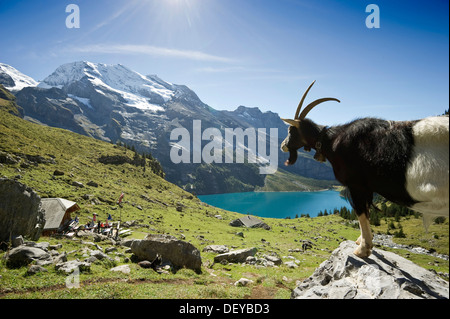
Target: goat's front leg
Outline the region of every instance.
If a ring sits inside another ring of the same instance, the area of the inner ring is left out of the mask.
[[[359,246],[358,247],[354,252],[355,255],[361,258],[364,258],[370,256],[372,247],[373,247],[372,240],[372,234],[371,232],[369,219],[367,214],[365,213],[360,214],[358,217],[361,233],[361,235],[356,242]]]

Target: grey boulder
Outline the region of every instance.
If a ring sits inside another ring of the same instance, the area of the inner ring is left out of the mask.
[[[219,263],[225,262],[232,263],[242,263],[246,262],[247,258],[247,257],[255,255],[257,250],[253,246],[253,248],[234,250],[227,253],[220,254],[214,257],[214,262]]]
[[[352,254],[357,246],[353,241],[344,241],[331,255],[329,259],[325,261],[316,269],[312,275],[297,286],[293,291],[291,297],[298,299],[314,298],[319,299],[449,299],[449,283],[433,273],[394,253],[374,248],[372,253],[368,258],[362,259]]]
[[[19,268],[27,265],[34,261],[41,262],[45,262],[51,263],[53,259],[51,255],[47,252],[42,249],[35,247],[30,247],[23,245],[19,246],[10,250],[6,257],[6,266],[9,268]]]
[[[136,255],[139,260],[147,260],[152,261],[156,259],[158,255],[161,256],[162,263],[170,263],[177,268],[186,268],[191,269],[199,273],[201,272],[201,260],[200,251],[190,243],[180,240],[173,236],[156,234],[147,235],[143,240],[134,240],[131,245],[131,250],[134,255]]]

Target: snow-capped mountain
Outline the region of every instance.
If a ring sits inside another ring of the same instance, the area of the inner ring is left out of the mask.
[[[34,87],[38,85],[38,82],[26,75],[22,73],[13,67],[6,64],[0,63],[0,83],[7,89],[12,92],[18,91],[26,87]]]
[[[96,91],[101,94],[116,93],[120,95],[128,106],[137,108],[143,110],[156,111],[163,111],[160,105],[168,101],[174,96],[175,92],[173,85],[156,77],[147,77],[129,69],[120,64],[116,65],[109,65],[97,63],[85,62],[84,61],[65,64],[59,67],[49,76],[40,83],[38,87],[45,88],[55,87],[62,89],[67,88],[74,83],[79,82],[88,82],[94,86]],[[80,96],[77,99],[87,104],[86,97]]]
[[[15,92],[17,104],[23,108],[24,118],[51,126],[63,128],[99,139],[115,143],[119,141],[135,147],[139,152],[149,152],[160,161],[165,171],[167,180],[199,194],[244,191],[251,191],[256,185],[263,186],[264,178],[255,166],[240,164],[228,165],[223,164],[219,169],[200,163],[178,165],[173,163],[170,158],[171,148],[174,143],[170,137],[172,131],[176,128],[184,127],[193,137],[193,120],[201,120],[202,129],[215,128],[222,132],[226,128],[278,128],[278,138],[283,139],[287,133],[287,127],[275,112],[262,112],[257,108],[239,107],[234,111],[217,111],[201,101],[194,91],[183,85],[172,84],[152,75],[145,76],[122,65],[110,65],[88,62],[74,62],[62,65],[37,85],[34,80],[28,82],[33,84]],[[301,164],[287,169],[307,177],[326,179],[334,179],[331,168],[327,169],[317,163],[309,156],[304,159]],[[278,154],[279,166],[285,161],[285,154]],[[202,141],[202,146],[206,145],[209,141]]]

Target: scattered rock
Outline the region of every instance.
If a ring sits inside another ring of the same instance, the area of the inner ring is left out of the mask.
[[[118,250],[117,249],[116,247],[108,247],[106,248],[105,249],[105,253],[107,253],[107,254]]]
[[[56,244],[54,245],[49,245],[48,249],[53,250],[57,250],[62,248],[62,244]]]
[[[86,184],[89,186],[94,187],[98,187],[99,185],[99,184],[93,181],[90,181]]]
[[[246,278],[242,278],[240,279],[234,283],[235,286],[240,287],[244,287],[250,284],[254,283],[255,282],[251,280]]]
[[[16,164],[20,161],[16,159],[14,155],[8,153],[2,152],[0,150],[0,163],[14,165],[12,164]]]
[[[54,176],[61,176],[65,174],[63,171],[56,169],[53,173]]]
[[[53,159],[55,158],[47,158],[49,159],[42,157],[44,156],[38,155],[25,155],[28,160],[28,161],[39,164],[56,164],[56,161]]]
[[[55,265],[55,269],[59,272],[63,272],[64,273],[69,274],[78,269],[78,271],[83,272],[89,272],[90,270],[91,264],[88,262],[84,262],[76,260],[70,260],[72,261],[68,261],[61,263],[59,263]]]
[[[127,221],[123,222],[121,226],[126,228],[130,228],[131,227],[136,226],[137,222],[136,220],[130,220],[132,221]]]
[[[45,268],[39,265],[31,265],[28,269],[26,273],[28,275],[33,275],[40,272],[47,272],[49,271]]]
[[[290,268],[295,269],[293,268],[298,268],[298,265],[293,261],[288,261],[284,263],[288,268]]]
[[[256,254],[257,249],[253,247],[254,248],[243,249],[231,251],[227,253],[220,254],[214,257],[214,262],[219,263],[223,261],[230,263],[241,263],[246,262],[247,257],[252,256]]]
[[[271,255],[263,255],[263,258],[266,260],[271,262],[275,265],[280,265],[282,264],[282,260],[277,256]]]
[[[64,252],[63,253],[53,256],[53,263],[55,264],[62,263],[67,261],[67,254],[68,253]]]
[[[84,188],[84,185],[82,183],[77,181],[74,181],[70,184],[73,186],[79,187],[80,188]]]
[[[97,250],[102,251],[103,251],[102,247],[97,244],[96,244],[92,242],[81,241],[81,245],[82,244],[95,247]]]
[[[85,200],[91,200],[93,197],[93,195],[91,194],[85,194],[81,197]]]
[[[143,240],[134,240],[131,245],[131,251],[141,260],[155,260],[158,254],[162,259],[162,263],[170,262],[175,268],[186,268],[191,269],[199,273],[201,272],[201,258],[199,250],[190,243],[180,240],[173,236],[156,234],[147,235]]]
[[[92,256],[98,259],[99,260],[103,260],[105,259],[112,262],[113,261],[114,261],[111,257],[107,256],[108,255],[99,250],[93,250],[90,252],[90,256]]]
[[[410,251],[414,253],[423,254],[432,256],[446,260],[450,260],[448,255],[439,254],[434,251],[430,251],[421,247],[416,247],[409,245],[405,245],[394,243],[392,239],[394,235],[378,234],[374,234],[373,240],[374,244],[377,244],[383,246],[390,247],[396,249],[404,249]]]
[[[110,269],[110,271],[117,272],[121,272],[125,274],[130,274],[131,270],[129,266],[130,265],[121,265]]]
[[[203,250],[203,252],[210,252],[218,254],[226,253],[229,252],[229,248],[224,245],[207,245]]]
[[[292,293],[291,298],[352,299],[449,299],[449,283],[434,273],[416,265],[410,261],[393,253],[377,249],[373,249],[372,253],[368,258],[362,259],[353,254],[357,244],[351,241],[344,241],[332,254],[329,259],[325,261],[314,271],[313,275],[298,285]]]

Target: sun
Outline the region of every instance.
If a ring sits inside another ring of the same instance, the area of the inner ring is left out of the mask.
[[[192,27],[193,23],[198,17],[198,10],[200,10],[200,0],[163,0],[163,4],[166,9],[168,19],[173,23],[179,23],[186,22],[189,27]]]
[[[163,1],[169,5],[169,6],[178,7],[189,7],[196,1],[188,0],[165,0]]]

